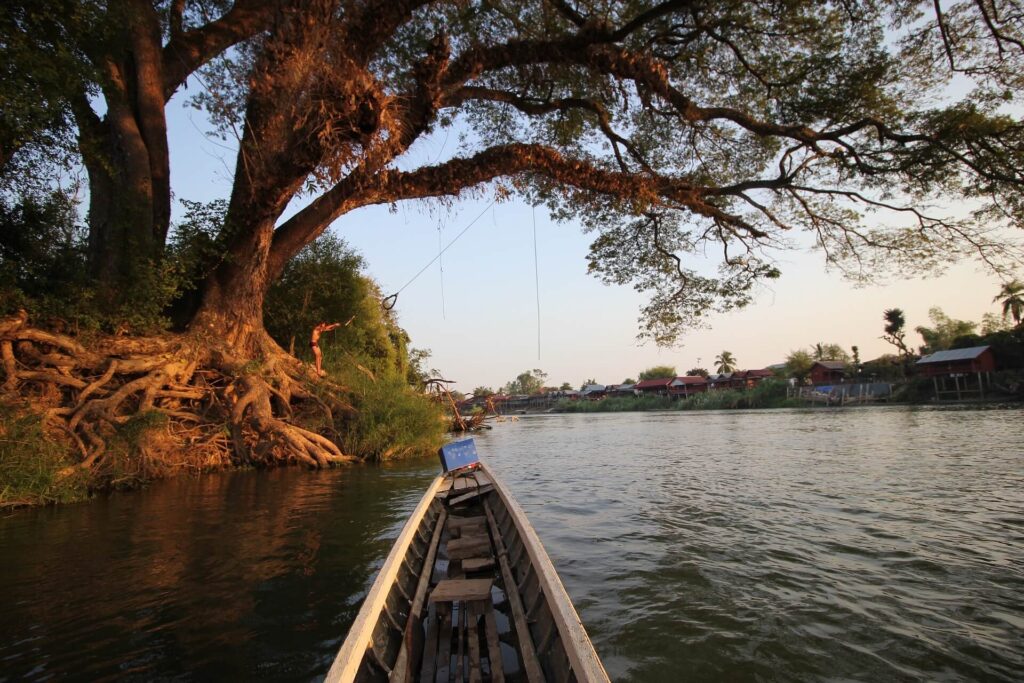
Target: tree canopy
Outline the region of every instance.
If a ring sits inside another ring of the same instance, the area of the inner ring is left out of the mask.
[[[655,379],[668,379],[675,378],[677,374],[675,366],[660,365],[651,367],[644,370],[639,373],[638,377],[640,381]]]
[[[871,278],[886,270],[929,271],[971,255],[1001,273],[1022,259],[1019,244],[1004,232],[1024,226],[1024,127],[1010,106],[1024,79],[1024,53],[1017,1],[1000,12],[981,0],[926,4],[892,0],[848,0],[842,3],[766,0],[480,1],[356,0],[60,0],[41,11],[33,0],[9,0],[0,16],[3,50],[13,77],[2,88],[4,124],[0,129],[0,171],[7,175],[32,148],[55,152],[73,146],[89,176],[89,270],[111,297],[146,276],[146,268],[163,257],[172,197],[165,107],[187,83],[196,83],[194,102],[239,149],[221,240],[227,255],[205,281],[193,326],[223,330],[226,344],[243,347],[262,326],[262,299],[291,259],[338,219],[363,206],[456,197],[488,188],[499,198],[514,192],[593,233],[588,269],[605,282],[630,285],[650,298],[641,313],[641,335],[665,344],[717,312],[749,304],[759,283],[780,276],[775,251],[801,245],[820,249],[828,263],[855,278]],[[420,164],[411,152],[418,141],[454,130],[462,141],[452,156]],[[311,201],[286,219],[285,208],[301,194]],[[951,204],[967,207],[966,215],[942,207]],[[968,87],[949,88],[957,77]]]
[[[521,373],[513,380],[509,382],[503,387],[503,391],[507,394],[513,395],[522,394],[531,395],[540,393],[544,386],[544,382],[548,376],[547,373],[540,369],[533,369]]]
[[[810,353],[806,350],[798,349],[790,352],[786,358],[786,369],[788,374],[802,383],[806,380],[815,361]]]
[[[933,327],[921,326],[916,327],[915,331],[919,333],[925,344],[920,348],[922,355],[952,348],[958,338],[974,334],[978,325],[973,322],[954,319],[945,314],[939,307],[929,308],[929,317]]]

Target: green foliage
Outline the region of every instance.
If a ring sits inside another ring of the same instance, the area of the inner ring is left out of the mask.
[[[494,390],[489,387],[483,386],[478,386],[470,392],[473,396],[478,397],[486,397],[491,396],[495,394]]]
[[[907,375],[907,357],[894,354],[886,354],[870,361],[862,363],[860,367],[860,377],[867,381],[887,381],[894,382],[902,380]]]
[[[981,335],[988,335],[1008,331],[1012,329],[1014,325],[1007,321],[1006,317],[989,312],[983,313],[981,324]]]
[[[715,359],[717,373],[729,373],[735,371],[737,368],[737,361],[731,352],[727,351],[722,351]]]
[[[789,376],[793,377],[802,383],[806,380],[815,361],[810,353],[804,350],[794,350],[789,353],[786,358],[786,370]]]
[[[992,301],[1002,304],[1002,315],[1004,319],[1011,317],[1016,325],[1021,325],[1024,320],[1024,283],[1015,278],[1003,284],[1000,291]]]
[[[905,337],[906,333],[905,328],[906,323],[904,313],[901,309],[897,308],[884,310],[883,315],[884,324],[882,339],[895,346],[903,357],[909,355],[909,350],[906,345]]]
[[[326,333],[321,338],[319,344],[326,354],[328,349],[344,350],[374,372],[395,371],[404,376],[406,382],[420,382],[425,374],[423,365],[430,351],[420,350],[410,359],[408,335],[399,326],[392,313],[381,306],[382,295],[376,283],[362,273],[365,263],[361,256],[339,238],[327,233],[303,249],[286,267],[281,278],[270,287],[265,301],[264,322],[268,332],[280,344],[302,358],[312,359],[308,343],[312,329],[320,322],[345,322],[351,319],[351,323]]]
[[[97,35],[105,23],[98,15],[102,12],[98,3],[63,0],[41,3],[30,0],[7,0],[0,4],[0,147],[0,185],[4,190],[39,191],[74,163],[76,152],[75,126],[69,99],[80,92],[83,97],[96,91],[89,83],[98,76],[85,59],[73,36]]]
[[[159,263],[139,261],[135,269],[135,286],[112,296],[88,276],[85,228],[78,223],[78,205],[71,190],[24,194],[0,199],[0,312],[7,314],[24,307],[37,319],[82,331],[94,330],[145,333],[165,329],[170,323],[167,314],[188,292],[194,292],[214,264],[223,258],[223,247],[217,245],[213,236],[220,227],[224,201],[207,205],[185,202],[189,209],[186,219],[173,233],[166,255]]]
[[[671,397],[657,396],[626,396],[622,397],[612,396],[598,401],[578,400],[562,400],[557,407],[558,411],[570,413],[620,412],[659,410],[665,410],[677,408],[677,401]]]
[[[952,348],[958,338],[973,335],[977,327],[977,323],[949,318],[939,307],[929,308],[929,317],[934,327],[917,326],[916,330],[921,336],[925,344],[920,348],[922,355]]]
[[[1017,326],[1008,330],[1001,330],[983,335],[975,340],[974,346],[983,345],[991,346],[996,364],[998,369],[1015,369],[1024,368],[1024,326]]]
[[[507,394],[512,395],[524,394],[529,395],[540,393],[547,377],[547,373],[540,369],[535,369],[522,372],[513,380],[509,382],[503,387],[503,391]]]
[[[379,461],[432,454],[443,444],[446,425],[444,412],[439,405],[408,385],[406,375],[395,368],[386,368],[371,376],[356,367],[359,360],[335,346],[324,350],[324,368],[332,380],[347,388],[346,398],[352,402],[355,414],[348,418],[340,418],[336,427],[340,436],[342,451],[362,458]]]
[[[686,374],[688,376],[700,376],[706,378],[710,376],[710,374],[706,368],[700,367],[694,367],[687,371]]]
[[[84,471],[73,467],[73,463],[67,456],[71,445],[62,439],[55,438],[44,430],[40,416],[33,414],[20,414],[8,407],[0,408],[0,509],[20,505],[31,505],[82,500],[88,496],[88,488]]]
[[[814,359],[818,361],[838,361],[846,363],[850,363],[850,357],[843,347],[838,344],[832,343],[824,343],[818,342],[814,347],[813,351]]]
[[[697,394],[688,398],[681,402],[680,409],[685,410],[755,409],[793,407],[800,404],[786,398],[787,390],[787,383],[783,380],[771,378],[761,381],[751,389],[743,390],[715,390]]]
[[[76,220],[76,205],[69,193],[56,191],[43,195],[28,194],[12,200],[0,197],[0,301],[5,314],[23,307],[45,317],[78,318],[75,311],[88,310],[90,295],[84,274],[85,268],[84,232]]]
[[[639,380],[642,381],[653,379],[664,379],[675,378],[677,375],[675,366],[660,365],[647,368],[639,373]]]

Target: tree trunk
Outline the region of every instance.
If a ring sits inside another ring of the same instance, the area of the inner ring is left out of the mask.
[[[257,234],[230,254],[231,264],[226,263],[211,275],[205,283],[202,302],[189,327],[194,332],[211,336],[242,357],[261,358],[269,341],[263,325],[263,303],[270,283],[266,270],[266,253]],[[269,245],[269,234],[264,238]]]
[[[151,5],[141,0],[126,0],[119,8],[124,11],[125,53],[104,53],[93,56],[96,62],[102,64],[107,76],[102,88],[107,110],[102,122],[93,112],[83,93],[73,106],[80,133],[80,145],[90,181],[89,234],[89,258],[92,274],[109,293],[119,292],[121,298],[139,284],[147,268],[161,258],[170,222],[170,172],[164,103],[159,19]]]

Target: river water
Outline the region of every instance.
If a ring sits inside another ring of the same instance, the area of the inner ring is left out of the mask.
[[[632,681],[891,681],[1020,680],[1024,674],[1024,411],[882,408],[809,410],[528,416],[477,437],[479,449],[524,506],[552,558],[613,680]],[[244,472],[164,482],[147,490],[64,507],[13,512],[0,518],[0,681],[65,679],[82,680],[307,680],[322,677],[400,527],[437,468],[433,460],[388,467],[357,467],[328,472]]]

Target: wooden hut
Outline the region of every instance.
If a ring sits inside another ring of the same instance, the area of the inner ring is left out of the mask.
[[[916,367],[921,375],[932,378],[936,400],[961,400],[965,398],[984,398],[985,387],[990,383],[990,373],[997,368],[991,346],[981,346],[941,351],[925,356],[916,362]]]
[[[667,396],[670,392],[669,387],[675,378],[658,378],[637,382],[634,387],[635,392],[645,395],[658,395]]]
[[[813,385],[827,385],[844,383],[846,375],[846,363],[841,361],[816,361],[812,366],[810,372],[810,378]]]
[[[708,383],[707,379],[699,375],[687,376],[677,377],[673,379],[669,386],[669,391],[670,395],[684,398],[697,393],[705,393],[708,389]]]

